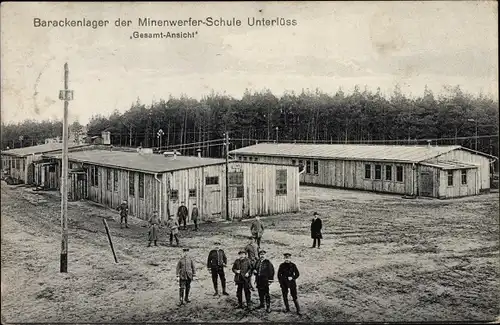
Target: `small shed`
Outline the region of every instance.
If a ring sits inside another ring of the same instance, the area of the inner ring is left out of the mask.
[[[21,183],[30,184],[36,184],[36,180],[39,176],[36,172],[34,164],[42,159],[43,154],[53,153],[62,151],[63,145],[62,143],[47,143],[45,144],[12,149],[1,152],[1,156],[2,168],[6,173],[8,175]],[[89,145],[84,144],[68,143],[68,151],[78,150]]]
[[[294,212],[299,211],[299,178],[297,166],[278,164],[229,161],[227,171],[228,182],[226,184],[226,160],[186,156],[166,156],[152,153],[99,150],[92,150],[69,153],[69,168],[73,170],[85,171],[87,187],[85,198],[115,209],[124,200],[128,201],[130,214],[145,220],[155,209],[159,211],[161,217],[175,216],[178,208],[184,204],[191,213],[194,204],[198,207],[202,221],[214,221],[226,218],[226,198],[228,203],[230,219]],[[60,161],[61,155],[45,155],[46,160]],[[74,176],[70,180],[74,182]],[[76,186],[70,185],[70,189]]]
[[[233,157],[241,161],[280,163],[296,165],[303,171],[300,176],[300,183],[303,184],[401,194],[412,196],[424,196],[440,198],[451,198],[477,194],[490,189],[490,165],[498,158],[487,154],[459,146],[411,146],[320,144],[262,143],[234,150],[230,152]]]

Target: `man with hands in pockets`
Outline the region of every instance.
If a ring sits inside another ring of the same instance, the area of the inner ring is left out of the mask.
[[[179,261],[177,265],[176,271],[176,275],[179,281],[179,297],[180,301],[179,306],[183,305],[190,302],[189,298],[189,294],[192,280],[194,280],[195,274],[196,273],[194,263],[192,259],[188,256],[189,248],[184,248],[183,250],[184,254]]]

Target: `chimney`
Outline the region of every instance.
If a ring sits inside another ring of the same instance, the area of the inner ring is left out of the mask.
[[[198,158],[201,158],[201,149],[199,149],[198,148],[197,153]]]

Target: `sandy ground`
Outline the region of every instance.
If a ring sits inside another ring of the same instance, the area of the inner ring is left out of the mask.
[[[284,251],[290,251],[302,275],[298,278],[299,298],[304,314],[301,318],[293,313],[284,313],[278,283],[271,285],[272,313],[259,310],[247,312],[234,309],[237,303],[232,272],[227,268],[229,297],[214,297],[210,275],[205,267],[207,255],[214,240],[221,240],[231,265],[249,233],[249,222],[222,223],[202,225],[199,232],[181,231],[181,246],[189,247],[196,262],[198,278],[193,284],[190,305],[178,308],[178,285],[175,280],[175,266],[183,249],[169,246],[165,230],[161,230],[160,247],[146,248],[147,229],[143,221],[131,217],[131,229],[120,229],[118,213],[84,202],[69,203],[69,273],[59,274],[60,234],[60,205],[56,193],[35,193],[25,187],[1,185],[1,304],[2,318],[8,322],[101,322],[222,321],[259,322],[276,321],[287,322],[432,321],[492,321],[499,316],[499,206],[498,193],[454,200],[405,199],[395,196],[307,187],[301,188],[301,213],[263,218],[266,228],[262,244],[277,269]],[[320,212],[324,225],[322,249],[312,249],[308,228],[313,210]],[[101,218],[109,224],[119,263],[115,265]],[[251,299],[257,303],[258,297],[255,291]]]

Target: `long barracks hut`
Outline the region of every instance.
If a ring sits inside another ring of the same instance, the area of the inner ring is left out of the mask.
[[[186,206],[191,214],[194,202],[198,207],[202,221],[213,221],[226,219],[226,185],[225,160],[186,156],[167,156],[140,151],[130,152],[103,150],[73,152],[69,154],[70,179],[69,184],[70,196],[77,199],[87,199],[115,209],[124,200],[128,201],[130,214],[145,220],[154,210],[158,210],[162,219],[169,215],[176,216],[177,209],[182,204]],[[299,182],[298,167],[279,164],[228,161],[229,195],[229,218],[242,218],[260,215],[268,215],[299,211]],[[46,160],[60,161],[61,154],[45,156]]]
[[[299,165],[304,169],[300,175],[300,183],[304,184],[402,194],[413,196],[423,196],[441,198],[449,198],[475,195],[490,189],[490,168],[496,157],[459,146],[407,146],[365,145],[262,143],[230,151],[231,155],[241,161],[253,161]]]
[[[6,171],[8,175],[18,182],[28,184],[36,184],[36,172],[34,167],[34,163],[42,159],[43,154],[61,152],[63,144],[61,143],[47,143],[45,144],[32,146],[12,149],[3,151],[1,153],[2,170]],[[88,146],[87,144],[68,143],[68,151],[81,149]]]

